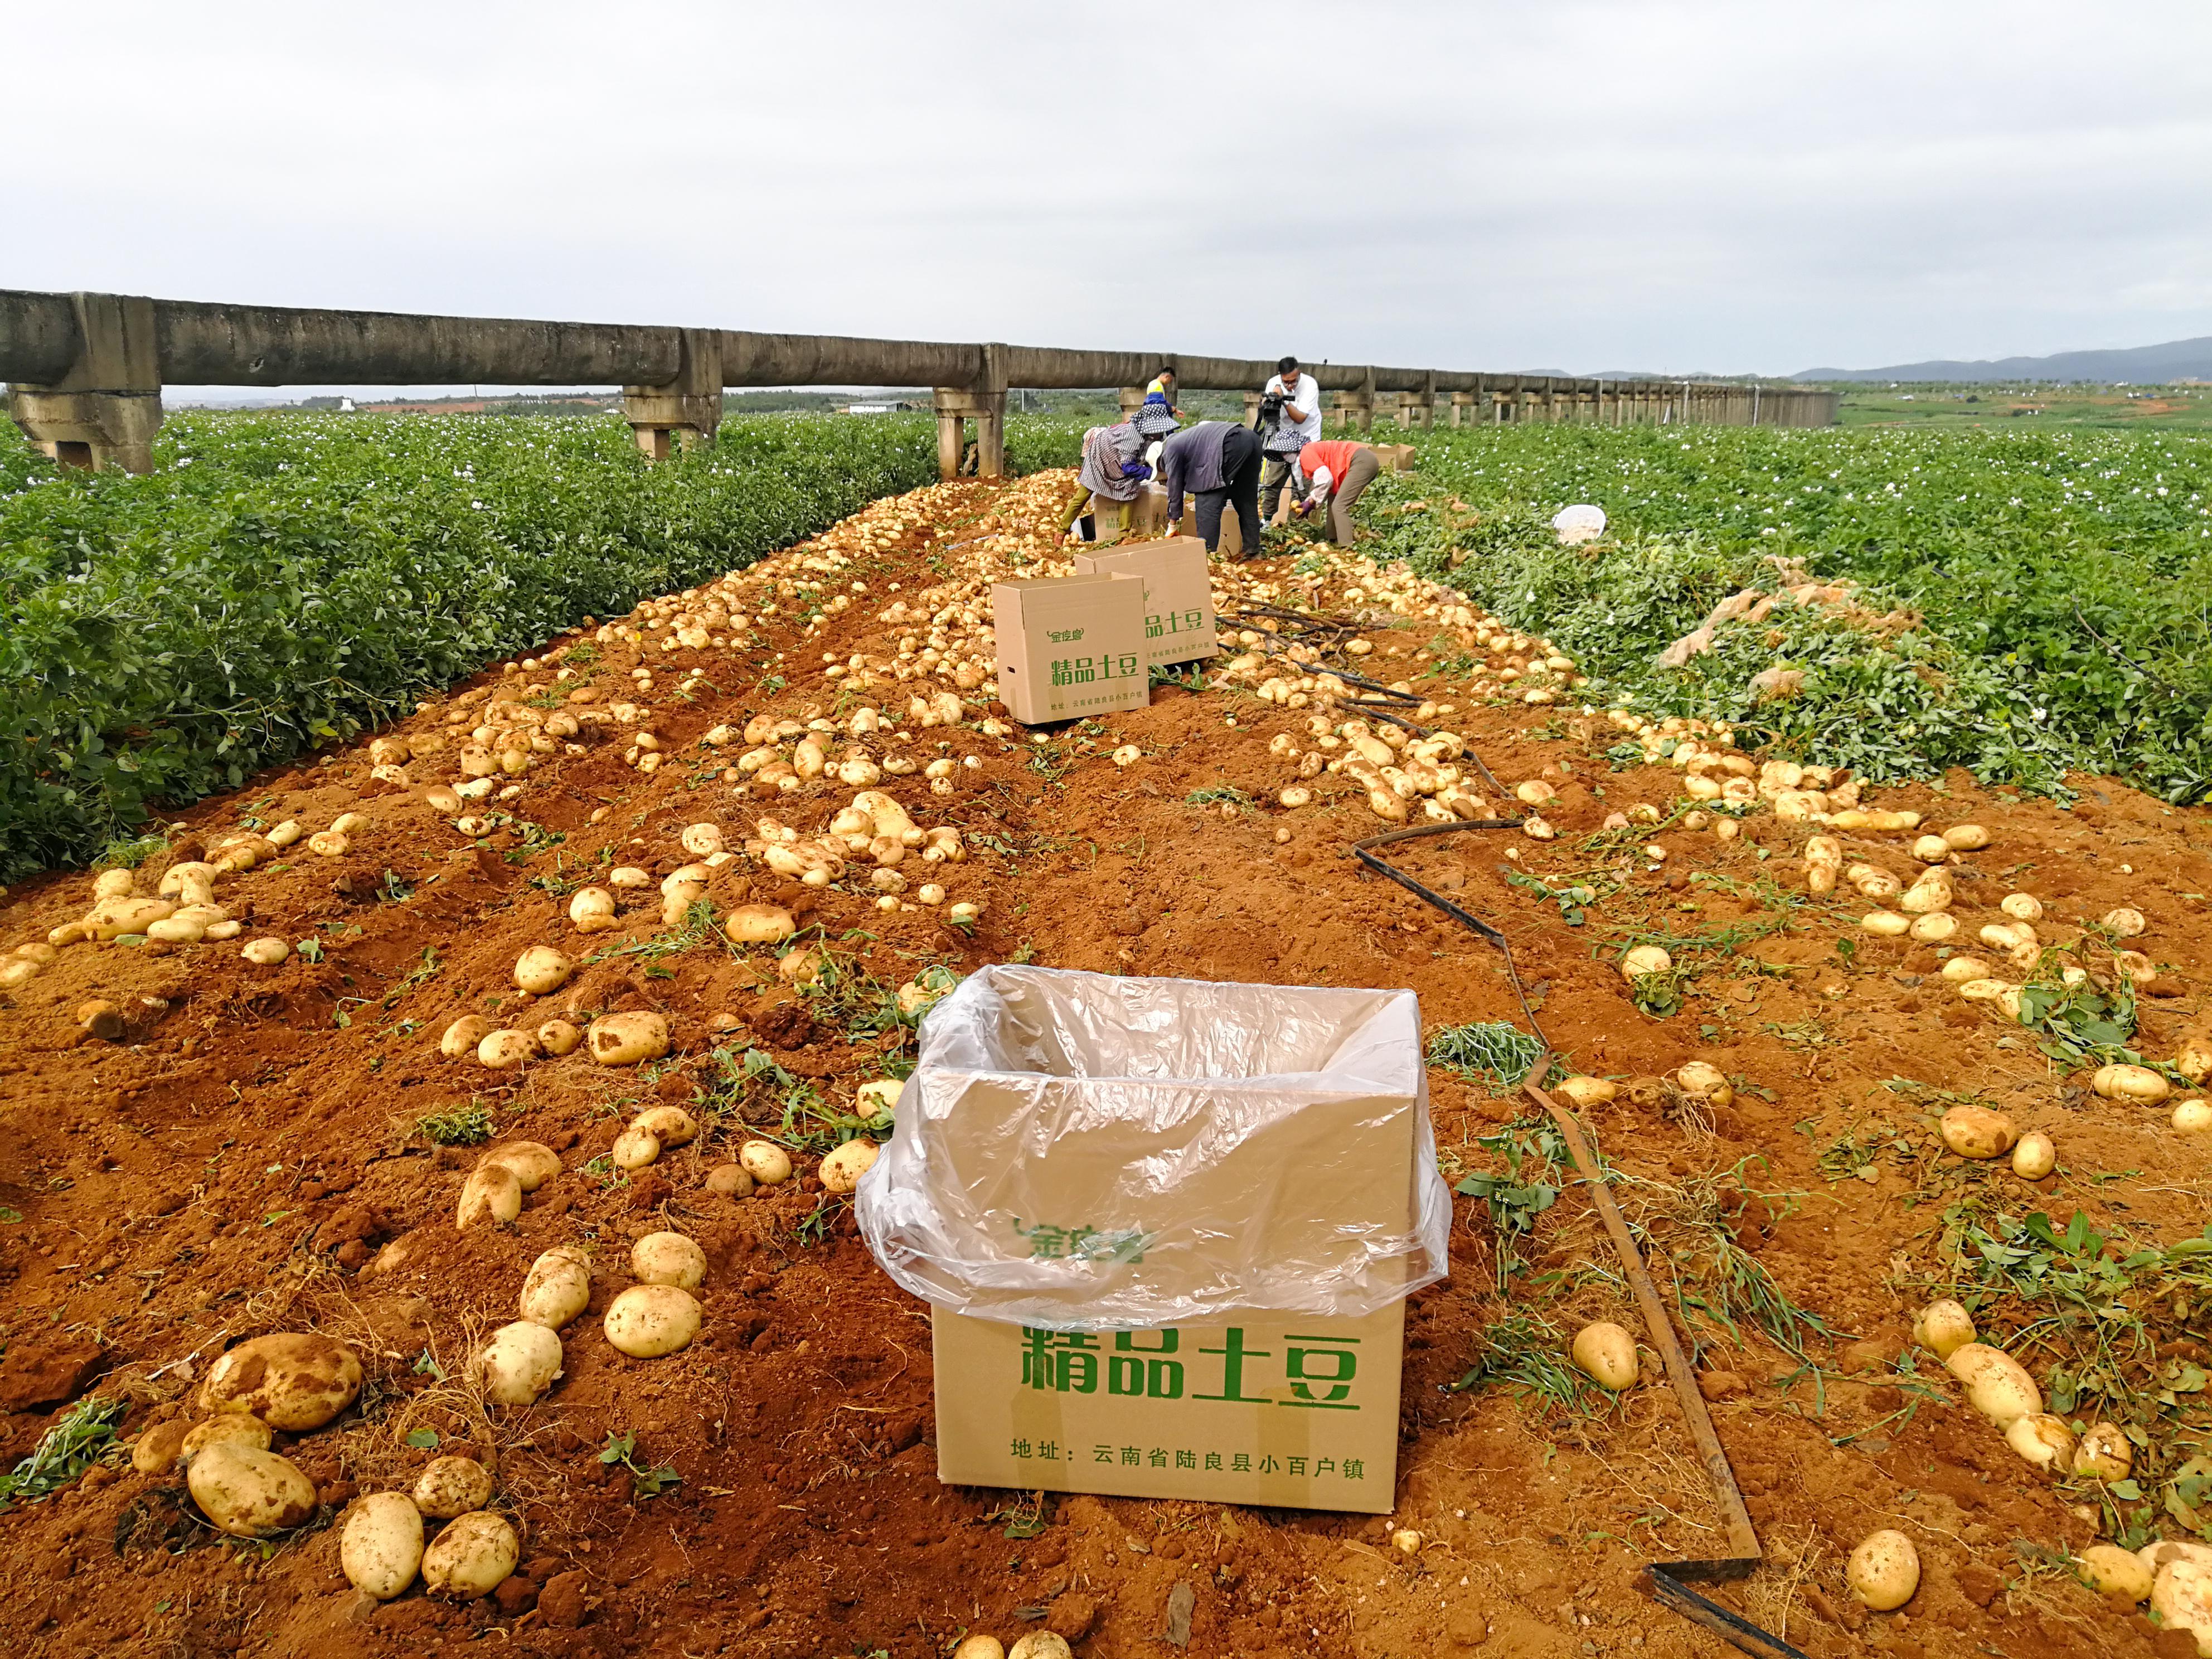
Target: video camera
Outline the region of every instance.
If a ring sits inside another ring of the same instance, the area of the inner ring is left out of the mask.
[[[1279,428],[1282,413],[1287,401],[1285,396],[1279,392],[1263,395],[1255,422],[1254,431],[1263,434]]]

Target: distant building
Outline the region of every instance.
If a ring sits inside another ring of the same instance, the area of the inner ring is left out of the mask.
[[[896,403],[878,402],[875,403],[857,403],[842,406],[839,412],[853,416],[887,414],[898,411],[904,405]]]

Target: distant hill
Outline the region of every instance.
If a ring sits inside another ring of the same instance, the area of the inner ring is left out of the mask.
[[[1923,381],[1988,382],[2024,380],[2107,383],[2163,384],[2183,380],[2212,380],[2212,337],[2199,337],[2131,349],[2064,352],[2041,357],[2016,357],[1980,362],[1931,361],[1856,370],[1826,368],[1808,369],[1791,377],[1800,381]]]

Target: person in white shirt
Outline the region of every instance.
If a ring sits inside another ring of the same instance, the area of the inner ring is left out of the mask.
[[[1267,381],[1263,395],[1281,397],[1283,403],[1279,426],[1267,441],[1267,465],[1261,484],[1261,514],[1263,522],[1273,520],[1279,510],[1283,487],[1289,483],[1297,498],[1302,477],[1295,462],[1299,448],[1319,439],[1323,427],[1320,386],[1313,376],[1303,372],[1294,355],[1280,359],[1278,374]]]

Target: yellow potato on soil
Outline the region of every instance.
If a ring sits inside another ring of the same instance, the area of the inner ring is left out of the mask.
[[[1862,931],[1880,937],[1898,937],[1905,934],[1912,925],[1909,917],[1887,910],[1875,910],[1862,917],[1859,925]]]
[[[560,1057],[573,1052],[581,1042],[582,1034],[576,1026],[568,1021],[556,1019],[548,1022],[538,1028],[534,1035],[539,1048],[547,1056]]]
[[[1073,1659],[1072,1650],[1065,1638],[1048,1630],[1038,1630],[1023,1636],[1007,1653],[1006,1659]]]
[[[1608,1391],[1620,1392],[1637,1382],[1638,1369],[1634,1338],[1623,1328],[1609,1322],[1596,1322],[1582,1328],[1571,1344],[1571,1357],[1577,1366]]]
[[[699,1304],[689,1291],[671,1285],[641,1285],[623,1291],[610,1305],[602,1322],[610,1344],[621,1352],[635,1358],[655,1358],[675,1352],[688,1346],[697,1336],[702,1319]]]
[[[247,1413],[225,1412],[199,1423],[185,1436],[179,1455],[190,1460],[210,1445],[222,1443],[243,1445],[261,1450],[270,1450],[273,1439],[272,1431],[265,1421]]]
[[[1946,1110],[1938,1128],[1946,1146],[1961,1157],[1977,1159],[1994,1158],[2011,1149],[2018,1137],[2012,1121],[2004,1114],[1978,1106],[1960,1104]]]
[[[475,1458],[447,1455],[431,1461],[418,1478],[413,1491],[413,1504],[422,1516],[447,1521],[489,1504],[495,1487],[492,1472]]]
[[[1648,945],[1633,947],[1624,955],[1620,964],[1623,976],[1632,981],[1650,975],[1668,971],[1673,966],[1671,956],[1661,947]]]
[[[2050,1175],[2055,1168],[2055,1146],[2050,1135],[2039,1131],[2024,1135],[2014,1149],[2011,1162],[2014,1173],[2023,1179],[2032,1181],[2040,1180]]]
[[[172,1468],[181,1454],[182,1443],[191,1425],[186,1419],[179,1419],[147,1427],[131,1443],[132,1467],[137,1474],[153,1475],[163,1474]]]
[[[826,1191],[834,1194],[849,1194],[856,1190],[859,1182],[878,1157],[880,1149],[876,1141],[862,1137],[844,1143],[822,1158],[817,1172]]]
[[[652,1011],[605,1014],[592,1021],[586,1032],[586,1047],[593,1060],[610,1066],[635,1065],[659,1059],[668,1052],[670,1037],[665,1017]]]
[[[2125,1064],[2112,1064],[2098,1068],[2092,1077],[2092,1089],[2102,1097],[2142,1104],[2157,1104],[2166,1099],[2172,1089],[2164,1075],[2144,1066]]]
[[[2202,1084],[2212,1079],[2212,1041],[2202,1036],[2191,1035],[2184,1037],[2179,1046],[2172,1064],[2175,1069],[2194,1082]]]
[[[687,1291],[696,1289],[703,1280],[708,1267],[704,1253],[694,1240],[674,1231],[659,1231],[641,1237],[632,1247],[631,1264],[634,1275],[641,1284],[671,1285]]]
[[[2102,919],[2103,925],[2117,937],[2124,939],[2138,936],[2147,930],[2147,919],[2140,910],[2129,907],[2120,907],[2108,911]]]
[[[776,943],[793,936],[798,927],[788,912],[776,906],[763,904],[746,904],[735,907],[725,920],[724,932],[733,943]]]
[[[1909,930],[1910,937],[1917,941],[1925,943],[1940,943],[1948,940],[1957,933],[1960,925],[1956,918],[1947,911],[1935,910],[1918,915],[1914,919]]]
[[[708,1192],[740,1200],[750,1196],[757,1184],[753,1176],[741,1165],[733,1162],[720,1164],[709,1170],[703,1183]]]
[[[2043,917],[2043,906],[2033,896],[2021,892],[2008,894],[2000,902],[1999,908],[2007,915],[2015,920],[2033,923]]]
[[[1733,1087],[1725,1074],[1708,1062],[1693,1060],[1682,1065],[1674,1074],[1674,1080],[1684,1093],[1717,1107],[1724,1108],[1732,1104],[1735,1097]]]
[[[2034,1413],[2020,1417],[2006,1428],[2007,1442],[2016,1453],[2033,1466],[2063,1474],[2071,1471],[2075,1451],[2075,1437],[2063,1419],[2050,1413]]]
[[[1977,1340],[1977,1332],[1971,1316],[1961,1304],[1948,1298],[1929,1304],[1916,1318],[1912,1331],[1913,1340],[1934,1351],[1940,1359],[1947,1360],[1959,1348]]]
[[[2074,1461],[2073,1471],[2077,1476],[2111,1482],[2127,1479],[2131,1472],[2133,1447],[2124,1430],[2115,1424],[2101,1420],[2090,1427],[2081,1437]]]
[[[1979,823],[1966,823],[1950,827],[1942,832],[1942,838],[1951,848],[1964,851],[1978,850],[1990,846],[1990,836],[1986,828]]]
[[[499,1029],[487,1033],[478,1042],[476,1052],[478,1062],[489,1069],[504,1070],[518,1069],[538,1054],[536,1042],[530,1033],[520,1030]]]
[[[525,1320],[500,1327],[469,1361],[469,1375],[492,1404],[527,1407],[542,1396],[562,1372],[563,1350],[559,1334],[545,1325]]]
[[[775,1186],[788,1179],[792,1173],[792,1164],[787,1151],[775,1143],[757,1139],[744,1142],[739,1148],[738,1163],[762,1186]]]
[[[291,947],[285,940],[272,937],[263,937],[250,941],[241,948],[240,953],[242,958],[256,965],[272,966],[281,963],[291,955]]]
[[[411,1584],[419,1568],[424,1548],[422,1516],[405,1493],[386,1491],[362,1496],[349,1507],[341,1537],[341,1566],[350,1583],[380,1601],[398,1597]]]
[[[1946,1358],[1946,1366],[1966,1387],[1968,1403],[2001,1428],[2008,1428],[2018,1418],[2042,1412],[2045,1405],[2039,1388],[2018,1362],[1999,1349],[1973,1341],[1957,1348]]]
[[[1006,1659],[1006,1653],[1002,1644],[994,1636],[978,1632],[965,1637],[953,1651],[951,1659]]]
[[[1970,956],[1956,956],[1946,961],[1941,971],[1941,977],[1948,983],[1959,984],[1990,977],[1992,970],[1985,962]]]
[[[524,1194],[534,1192],[546,1181],[560,1174],[562,1166],[558,1155],[540,1142],[519,1140],[501,1143],[488,1149],[479,1159],[479,1164],[502,1164],[514,1173]]]
[[[185,1480],[194,1503],[216,1527],[232,1536],[250,1539],[264,1538],[301,1525],[314,1514],[317,1504],[316,1488],[295,1465],[274,1453],[239,1443],[220,1443],[207,1447],[191,1461]]]
[[[1884,1528],[1869,1534],[1853,1550],[1846,1564],[1845,1577],[1852,1595],[1872,1611],[1887,1612],[1900,1607],[1911,1599],[1918,1586],[1921,1570],[1917,1551],[1910,1538],[1896,1529]]]
[[[482,1015],[467,1015],[457,1018],[447,1027],[440,1040],[440,1052],[445,1058],[458,1059],[476,1054],[483,1038],[496,1029],[495,1022]]]
[[[590,1258],[581,1249],[570,1245],[556,1246],[539,1255],[526,1275],[520,1298],[520,1310],[522,1319],[556,1331],[586,1310],[591,1292]]]
[[[2152,1612],[2163,1629],[2187,1631],[2194,1639],[2200,1659],[2212,1657],[2212,1565],[2185,1559],[2169,1561],[2156,1572],[2149,1599]]]
[[[312,1333],[276,1333],[252,1339],[227,1351],[214,1362],[200,1392],[201,1406],[212,1414],[228,1411],[252,1413],[278,1430],[295,1433],[319,1428],[335,1418],[357,1398],[362,1378],[362,1364],[348,1346],[331,1338]]]
[[[2172,1127],[2177,1131],[2186,1133],[2201,1133],[2212,1129],[2212,1103],[2202,1098],[2193,1098],[2178,1103],[2173,1109],[2171,1120]]]
[[[564,985],[573,972],[573,963],[562,952],[550,946],[536,945],[525,951],[517,960],[513,976],[518,988],[533,994],[547,994]]]
[[[2130,1606],[2147,1599],[2154,1585],[2154,1574],[2134,1553],[2112,1544],[2094,1544],[2083,1548],[2076,1559],[2077,1575],[2084,1584],[2102,1597],[2122,1605]]]
[[[518,1218],[522,1210],[523,1188],[516,1172],[505,1164],[479,1163],[464,1182],[457,1209],[457,1227],[463,1230],[484,1224],[509,1224]]]
[[[571,899],[568,913],[572,924],[580,933],[609,930],[617,926],[615,899],[611,892],[599,887],[586,887],[578,891]]]
[[[631,1127],[647,1131],[655,1136],[664,1149],[677,1147],[688,1144],[696,1137],[697,1125],[687,1112],[673,1105],[660,1105],[646,1109],[632,1120]]]
[[[519,1556],[519,1543],[513,1528],[501,1516],[479,1510],[450,1521],[425,1551],[422,1565],[422,1576],[430,1591],[465,1601],[488,1595],[514,1572]]]
[[[1618,1085],[1608,1079],[1584,1075],[1577,1075],[1566,1078],[1550,1086],[1550,1091],[1563,1097],[1577,1106],[1588,1106],[1609,1103],[1618,1097]]]

